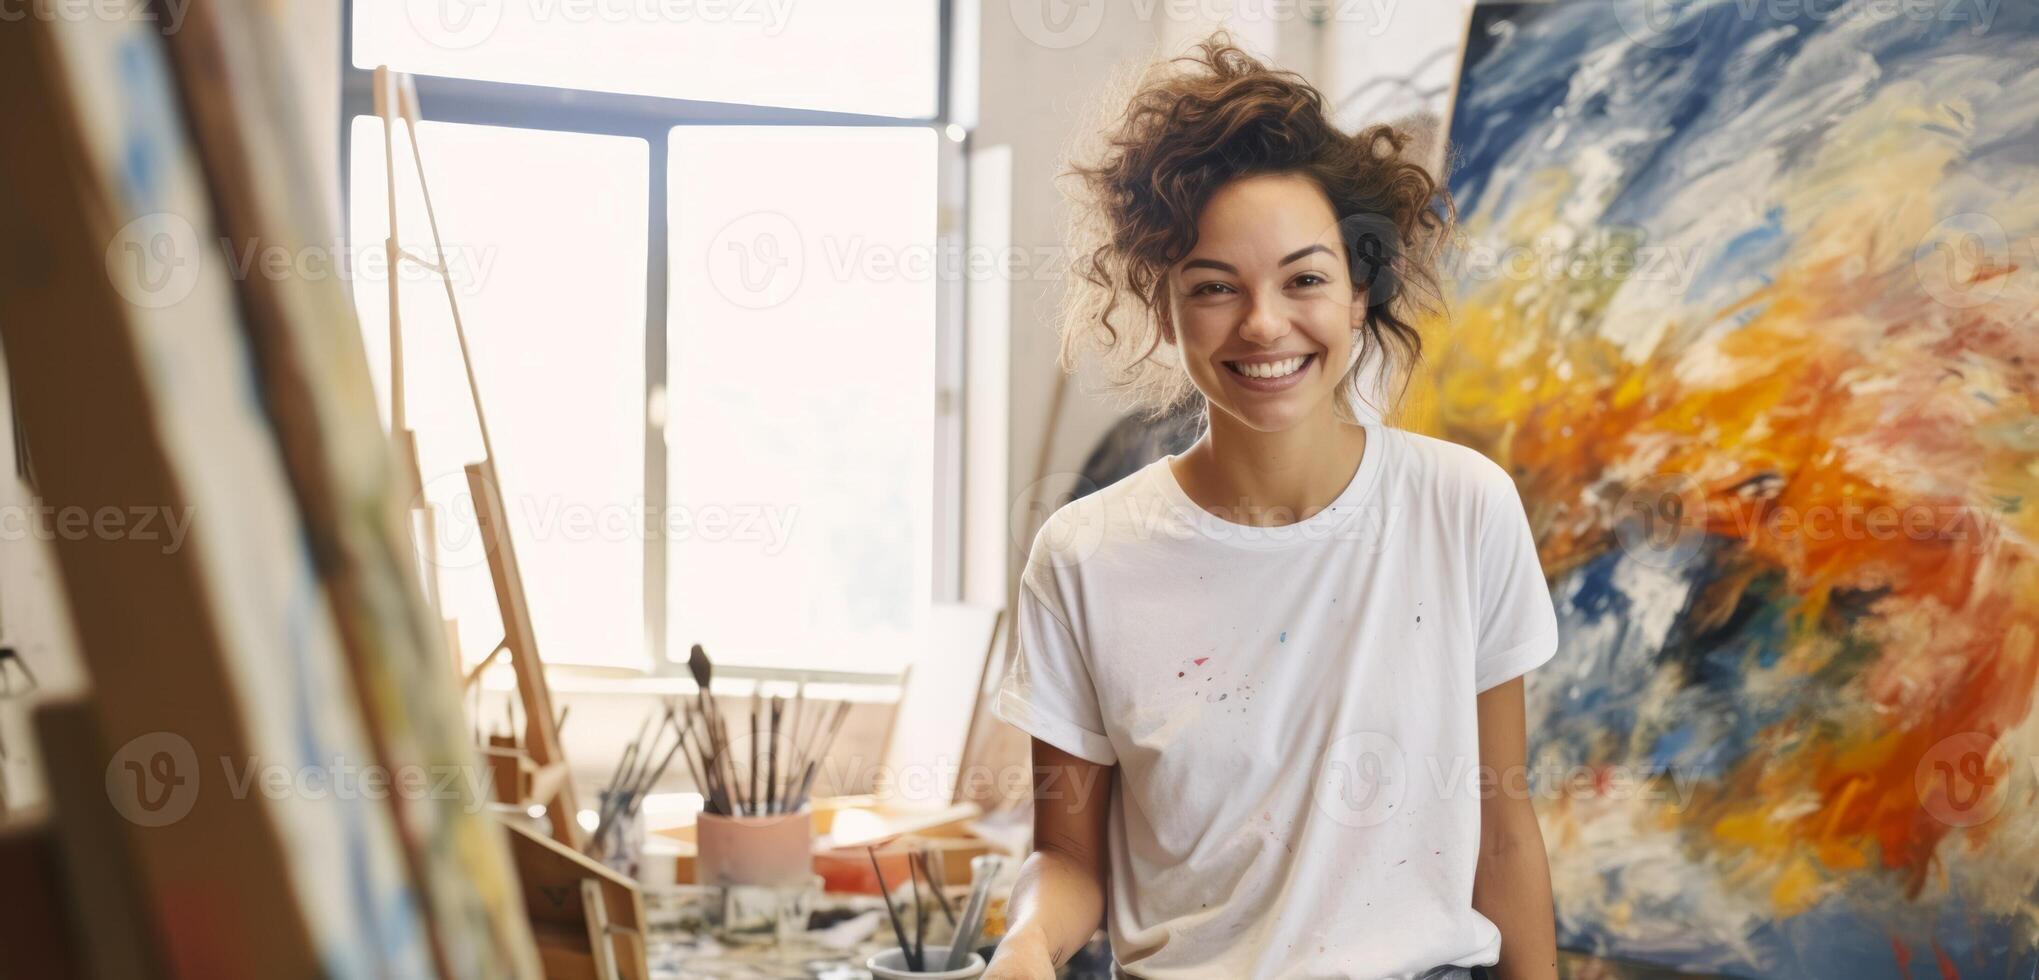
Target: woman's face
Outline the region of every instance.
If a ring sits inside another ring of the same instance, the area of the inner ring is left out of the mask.
[[[1283,431],[1317,411],[1331,411],[1339,383],[1350,365],[1355,328],[1364,312],[1363,296],[1354,288],[1335,213],[1323,191],[1308,178],[1294,175],[1265,175],[1237,179],[1219,188],[1198,218],[1198,245],[1167,273],[1167,299],[1173,336],[1189,376],[1213,406],[1259,432]]]

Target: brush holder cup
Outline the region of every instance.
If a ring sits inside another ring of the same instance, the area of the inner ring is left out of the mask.
[[[599,828],[602,832],[591,850],[603,864],[622,875],[633,879],[639,877],[645,844],[645,828],[642,811],[633,796],[605,791],[598,794],[602,812],[614,814],[606,825]]]
[[[696,880],[700,885],[788,888],[804,888],[813,876],[813,824],[810,812],[805,808],[795,813],[754,816],[726,816],[701,812],[696,827]]]
[[[960,968],[950,971],[931,970],[927,972],[913,972],[908,969],[903,951],[895,947],[870,957],[866,964],[867,969],[879,980],[971,980],[982,975],[988,965],[978,953],[971,953]],[[925,946],[926,963],[937,967],[947,958],[948,946]]]
[[[701,885],[721,889],[722,913],[715,932],[722,941],[739,945],[783,943],[803,933],[812,903],[821,890],[820,878],[813,871],[813,826],[811,812],[805,808],[795,813],[733,816],[701,812],[696,825],[696,882]]]

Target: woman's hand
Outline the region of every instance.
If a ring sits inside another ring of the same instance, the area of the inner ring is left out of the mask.
[[[988,967],[980,980],[1055,980],[1056,969],[1047,945],[1036,933],[1024,932],[1010,935],[1001,940]]]

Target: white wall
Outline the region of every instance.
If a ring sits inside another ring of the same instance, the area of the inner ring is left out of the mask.
[[[1056,317],[1069,257],[1062,251],[1068,211],[1055,181],[1071,138],[1098,117],[1100,95],[1116,72],[1152,57],[1158,49],[1160,25],[1129,3],[1029,3],[987,0],[981,9],[979,124],[971,139],[974,147],[1008,146],[1011,195],[1008,234],[1016,255],[1027,257],[1022,270],[1009,285],[1011,339],[1007,513],[1022,507],[1040,471],[1038,457],[1051,426],[1056,429],[1047,464],[1049,496],[1066,491],[1089,448],[1119,416],[1074,379],[1053,419],[1050,404],[1058,375]],[[1011,568],[1022,562],[1034,528],[1023,513],[1015,526],[1007,525]],[[1073,20],[1060,24],[1044,15],[1057,6],[1070,9]]]

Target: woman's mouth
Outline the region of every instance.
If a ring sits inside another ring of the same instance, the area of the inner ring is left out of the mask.
[[[1285,389],[1299,383],[1316,359],[1317,354],[1301,354],[1274,360],[1257,359],[1252,361],[1227,361],[1223,362],[1233,381],[1242,387],[1258,391],[1276,391]]]

